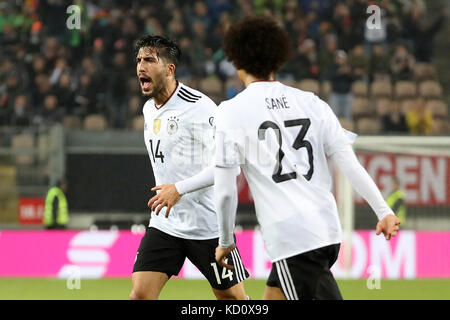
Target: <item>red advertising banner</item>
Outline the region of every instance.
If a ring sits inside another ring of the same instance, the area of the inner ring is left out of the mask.
[[[42,224],[43,220],[44,211],[45,203],[45,198],[20,198],[19,203],[19,222],[22,224]]]
[[[405,192],[406,202],[409,205],[422,206],[446,206],[450,205],[450,157],[442,156],[431,156],[409,155],[382,153],[357,153],[358,159],[373,179],[386,198],[392,190],[392,177],[397,176],[399,179],[401,189]],[[239,201],[242,204],[250,204],[254,202],[243,174],[238,178]],[[355,192],[355,199],[357,204],[361,204],[365,201]]]

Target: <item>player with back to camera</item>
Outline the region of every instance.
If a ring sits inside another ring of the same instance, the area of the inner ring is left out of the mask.
[[[212,120],[216,107],[215,103],[204,94],[187,86],[176,80],[175,72],[181,53],[175,42],[161,36],[145,35],[138,40],[135,47],[136,69],[143,95],[149,99],[142,108],[145,120],[144,134],[145,142],[152,166],[156,184],[169,185],[180,180],[184,181],[179,187],[190,193],[177,201],[176,205],[158,208],[152,212],[149,225],[139,247],[133,269],[131,299],[158,299],[160,292],[170,277],[178,274],[187,257],[199,269],[209,282],[217,299],[247,299],[243,282],[249,275],[242,263],[237,249],[230,251],[227,261],[235,266],[232,271],[225,269],[216,263],[214,253],[215,248],[218,244],[218,232],[217,217],[214,208],[212,187],[195,191],[195,185],[188,178],[193,175],[200,179],[213,178],[213,168],[211,164],[214,146]],[[238,170],[234,169],[233,176],[237,176]]]
[[[397,234],[400,222],[384,200],[379,190],[364,168],[359,163],[351,146],[357,135],[343,129],[328,104],[311,93],[287,86],[275,80],[275,73],[289,57],[289,40],[285,31],[274,21],[267,18],[248,18],[229,27],[224,39],[224,51],[228,59],[234,66],[246,89],[233,98],[220,104],[215,119],[216,131],[215,135],[216,147],[214,182],[216,209],[218,213],[220,235],[219,245],[216,249],[216,259],[221,265],[231,268],[224,259],[235,247],[233,233],[235,224],[236,206],[233,196],[236,191],[236,180],[231,173],[240,165],[246,177],[254,200],[257,218],[266,248],[273,264],[266,285],[264,299],[343,299],[330,269],[337,258],[342,237],[342,232],[335,200],[331,191],[332,181],[327,161],[328,157],[335,163],[362,197],[367,201],[378,217],[376,228],[377,235],[383,233],[387,241]]]

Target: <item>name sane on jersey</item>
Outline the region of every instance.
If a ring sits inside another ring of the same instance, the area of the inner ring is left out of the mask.
[[[275,98],[265,98],[266,105],[269,110],[284,109],[288,109],[290,108],[288,104],[287,100],[285,96],[281,96],[283,97]]]

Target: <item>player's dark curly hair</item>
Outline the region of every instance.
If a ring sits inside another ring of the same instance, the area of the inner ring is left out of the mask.
[[[231,26],[225,34],[223,48],[226,56],[231,63],[238,69],[242,69],[256,77],[266,79],[273,72],[277,71],[283,63],[287,61],[290,55],[290,42],[287,33],[273,20],[269,18],[257,17],[248,17],[238,23]]]
[[[144,35],[138,39],[135,45],[134,50],[134,57],[136,58],[141,48],[147,47],[156,49],[157,55],[168,61],[176,66],[178,65],[181,56],[181,52],[176,42],[165,37],[156,35]]]

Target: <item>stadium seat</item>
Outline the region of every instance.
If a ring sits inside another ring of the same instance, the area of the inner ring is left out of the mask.
[[[449,114],[448,108],[445,102],[441,100],[431,100],[426,103],[426,108],[430,110],[433,116],[433,118],[438,118],[447,119],[448,117],[448,112]]]
[[[442,87],[439,82],[431,80],[426,80],[419,83],[419,94],[422,98],[427,99],[437,99],[442,98],[443,91]]]
[[[392,111],[393,101],[387,98],[381,98],[376,101],[376,111],[379,116],[381,116],[389,113]]]
[[[405,99],[401,101],[400,102],[400,110],[402,114],[405,114],[410,110],[415,107],[416,100],[414,99]]]
[[[373,114],[373,110],[370,106],[369,101],[367,98],[354,98],[352,104],[352,114],[355,119],[363,117],[372,115]]]
[[[33,164],[34,158],[32,154],[27,154],[15,153],[22,151],[26,148],[30,148],[30,149],[34,147],[34,137],[30,134],[19,134],[13,136],[11,142],[12,151],[14,152],[14,160],[17,165],[21,165],[25,166]]]
[[[78,129],[82,127],[82,123],[81,119],[77,116],[73,115],[67,115],[63,117],[62,124],[64,128],[69,129]]]
[[[368,87],[367,83],[365,81],[359,80],[360,81],[355,81],[352,85],[352,92],[355,97],[362,97],[366,98],[368,95],[369,90]]]
[[[294,80],[280,80],[280,81],[282,84],[296,88],[298,88],[298,82]]]
[[[381,98],[379,97],[391,98],[392,96],[392,86],[390,82],[391,81],[383,80],[378,80],[371,83],[370,88],[370,93],[372,98]]]
[[[417,86],[415,82],[411,81],[399,81],[395,84],[394,89],[395,95],[397,99],[415,98],[417,95]]]
[[[87,116],[86,116],[83,122],[83,128],[87,130],[103,130],[107,129],[108,126],[107,121],[103,115],[99,114],[92,114]]]
[[[365,117],[357,120],[356,124],[357,132],[360,134],[376,134],[380,132],[381,130],[381,124],[378,118],[369,117]]]
[[[320,82],[316,80],[312,79],[306,79],[299,81],[297,85],[298,88],[305,91],[312,92],[317,95],[319,95],[320,91]]]
[[[414,79],[419,82],[427,80],[437,80],[437,73],[436,68],[432,65],[428,63],[416,63],[415,67],[414,68]]]
[[[345,118],[339,118],[339,121],[342,127],[347,130],[352,131],[354,131],[354,125],[353,121],[350,120]]]
[[[142,131],[144,130],[145,120],[143,115],[138,115],[132,119],[132,130],[138,131]]]

